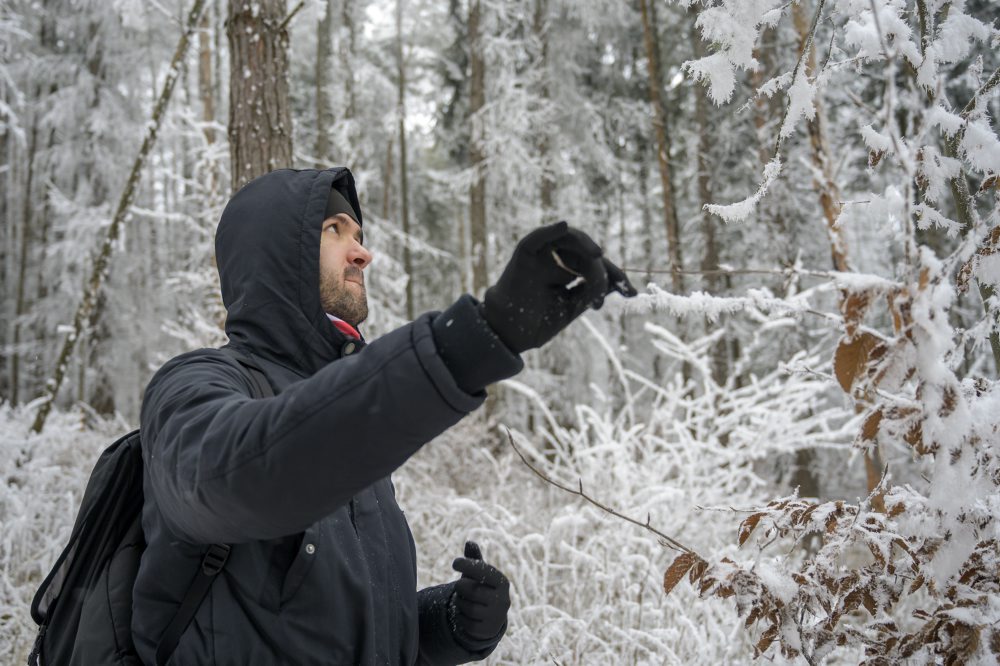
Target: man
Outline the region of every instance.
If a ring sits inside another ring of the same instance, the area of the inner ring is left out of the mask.
[[[367,345],[355,330],[368,314],[363,272],[372,259],[363,242],[361,212],[352,175],[344,168],[324,171],[278,170],[251,182],[229,201],[217,230],[216,250],[230,346],[259,365],[276,396],[255,400],[247,374],[227,354],[208,348],[172,359],[151,379],[140,413],[145,467],[143,527],[147,542],[133,594],[133,636],[142,661],[153,664],[157,644],[175,614],[209,543],[233,544],[229,558],[175,649],[171,664],[456,664],[486,658],[504,634],[509,598],[507,581],[470,542],[453,567],[463,575],[458,581],[416,592],[415,546],[388,476],[415,451],[483,403],[487,386],[522,369],[521,352],[542,345],[588,307],[599,307],[609,290],[635,295],[626,278],[587,236],[561,223],[536,230],[522,241],[502,277],[480,303],[466,294],[443,313],[428,313]]]

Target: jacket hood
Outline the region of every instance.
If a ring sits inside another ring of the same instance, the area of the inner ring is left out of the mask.
[[[331,187],[335,187],[354,206],[361,224],[361,211],[352,174],[346,167],[324,170],[278,170],[254,179],[233,196],[224,210],[216,234],[215,247],[223,300],[227,313],[225,330],[233,346],[242,347],[308,376],[340,355],[339,349],[347,338],[331,324],[321,306],[319,290],[319,267],[321,231]]]

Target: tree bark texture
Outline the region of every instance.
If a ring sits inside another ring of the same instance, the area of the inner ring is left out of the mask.
[[[666,109],[663,100],[655,9],[652,0],[640,0],[645,50],[648,64],[649,96],[653,112],[653,122],[659,168],[671,274],[672,288],[675,293],[682,294],[684,289],[682,256],[680,246],[680,237],[670,162],[670,147]]]
[[[77,308],[71,329],[66,338],[57,359],[56,366],[52,376],[46,383],[45,392],[32,427],[33,433],[41,432],[64,378],[76,344],[84,332],[85,325],[91,319],[94,306],[109,269],[111,253],[127,219],[145,163],[156,141],[159,129],[179,75],[181,62],[187,50],[191,35],[197,25],[206,0],[196,0],[189,13],[186,25],[176,48],[161,92],[158,98],[142,144],[136,157],[105,238],[95,260],[85,287],[83,297]]]
[[[230,50],[230,101],[228,134],[230,142],[231,168],[231,188],[233,193],[252,179],[278,168],[289,167],[292,163],[292,130],[289,102],[289,87],[288,36],[284,23],[286,3],[282,0],[230,0],[227,27]]]
[[[330,136],[330,130],[334,121],[330,91],[331,80],[333,72],[333,48],[332,44],[333,0],[325,0],[323,16],[317,25],[317,50],[315,70],[316,128],[316,143],[315,147],[316,167],[322,169],[331,165],[332,155]]]
[[[403,0],[396,0],[396,26],[397,30],[396,51],[397,60],[398,128],[400,163],[400,202],[402,227],[405,237],[403,252],[404,271],[408,277],[406,284],[406,319],[412,322],[415,318],[415,311],[413,291],[414,276],[410,238],[411,231],[409,216],[408,191],[408,169],[405,126],[406,114],[405,96],[406,90],[405,64],[403,42]]]
[[[542,169],[539,190],[542,225],[555,221],[554,202],[556,183],[552,170],[551,157],[551,137],[548,131],[548,123],[544,122],[539,124],[537,144],[540,165]],[[538,65],[541,70],[539,93],[543,103],[543,108],[548,108],[551,96],[549,82],[549,53],[548,14],[549,0],[536,0],[533,22],[533,33],[539,45],[539,60]]]
[[[833,177],[831,165],[833,161],[824,132],[825,113],[822,101],[817,97],[814,101],[815,115],[807,124],[811,150],[810,155],[818,177],[813,179],[813,185],[817,193],[826,224],[831,246],[831,258],[834,269],[838,271],[850,271],[846,243],[841,229],[835,225],[841,210],[839,189]],[[801,49],[808,47],[804,70],[799,75],[816,75],[816,55],[815,40],[811,38],[810,29],[813,22],[807,12],[806,2],[793,3],[792,10],[793,21],[799,36]]]
[[[704,86],[698,85],[694,88],[698,133],[697,162],[697,186],[699,199],[704,247],[701,263],[701,269],[704,273],[704,286],[709,293],[715,295],[721,294],[721,276],[717,273],[720,264],[719,251],[716,235],[716,219],[705,207],[713,201],[709,154],[711,149],[710,106]],[[725,384],[729,365],[727,340],[721,338],[714,346],[711,353],[712,363],[711,370],[714,381],[720,386]],[[695,58],[702,58],[705,54],[704,45],[695,27],[695,23],[691,20],[689,34]],[[706,319],[706,329],[711,330],[723,325],[723,321],[712,322]]]
[[[485,105],[485,65],[481,39],[481,5],[479,0],[472,0],[469,7],[468,28],[470,55],[470,95],[469,112],[472,130],[469,152],[471,166],[474,171],[474,176],[470,191],[470,236],[472,259],[473,294],[481,296],[488,286],[486,192],[485,156],[483,148],[484,134],[483,121],[477,116]]]
[[[26,288],[28,261],[33,235],[33,182],[35,158],[37,144],[38,116],[33,113],[32,124],[28,144],[26,178],[24,191],[22,225],[20,237],[18,272],[17,280],[11,365],[11,402],[15,405],[19,403],[20,397],[19,389],[21,382],[20,371],[22,316],[27,312]]]
[[[356,46],[355,23],[352,11],[352,0],[341,0],[341,23],[338,46],[339,55],[338,68],[339,72],[344,78],[346,105],[343,115],[345,119],[353,119],[356,115],[356,109],[357,105],[354,76],[353,59],[357,51]]]

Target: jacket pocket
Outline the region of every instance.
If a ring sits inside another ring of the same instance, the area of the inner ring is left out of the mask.
[[[281,588],[279,608],[284,605],[294,597],[314,563],[318,554],[317,550],[318,530],[315,525],[299,536],[297,551],[284,577]]]

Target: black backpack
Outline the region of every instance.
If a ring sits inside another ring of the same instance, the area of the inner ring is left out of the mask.
[[[101,454],[89,479],[69,541],[36,593],[31,606],[31,615],[40,628],[27,663],[31,666],[99,665],[137,666],[141,664],[131,638],[132,594],[141,555],[146,545],[141,525],[143,470],[139,431],[135,430],[116,441]],[[192,572],[193,577],[182,603],[157,646],[156,663],[161,666],[167,662],[206,595],[216,575],[224,568],[230,549],[229,545],[215,544],[208,548],[198,571]],[[222,348],[248,371],[255,398],[274,396],[269,382],[257,366],[231,349]]]

